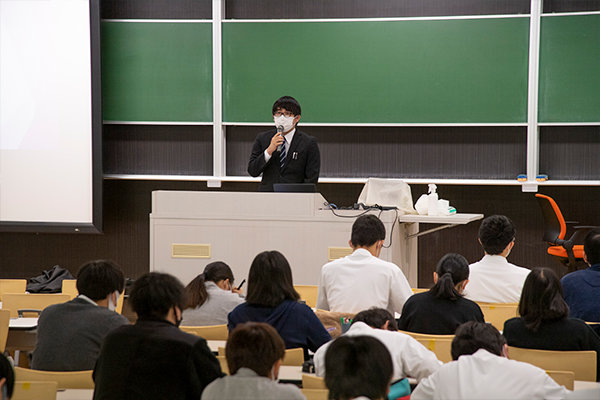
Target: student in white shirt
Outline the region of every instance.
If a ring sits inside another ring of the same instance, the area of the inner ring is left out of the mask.
[[[317,308],[337,312],[356,313],[372,307],[387,309],[391,313],[400,313],[407,298],[413,294],[408,282],[398,266],[378,258],[386,235],[384,224],[374,215],[365,215],[356,219],[352,227],[351,237],[349,244],[355,250],[351,255],[335,260],[323,266],[318,291]]]
[[[444,365],[435,373],[420,382],[411,396],[411,400],[432,399],[521,399],[525,400],[546,399],[565,399],[569,391],[558,384],[541,369],[530,364],[507,359],[507,343],[493,325],[471,321],[462,325],[457,329],[451,350],[453,361]]]
[[[436,357],[434,353],[428,350],[416,340],[405,334],[397,331],[396,322],[390,313],[383,309],[371,309],[360,312],[356,315],[350,328],[343,336],[371,336],[381,341],[386,347],[391,355],[394,368],[393,375],[393,382],[407,377],[411,377],[420,380],[430,375],[439,369],[441,363]],[[317,376],[325,376],[326,366],[325,358],[333,342],[328,342],[319,348],[314,355],[315,372]]]
[[[470,282],[464,293],[465,297],[473,301],[496,303],[515,303],[519,301],[524,282],[530,270],[509,263],[506,259],[514,245],[516,230],[511,220],[505,216],[499,215],[494,215],[484,219],[479,230],[479,242],[484,249],[485,255],[480,261],[470,265]]]
[[[390,355],[386,347],[378,340],[369,336],[341,336],[333,342],[325,359],[326,372],[325,377],[325,383],[329,391],[329,398],[335,400],[383,400],[387,398],[392,376],[393,366]]]

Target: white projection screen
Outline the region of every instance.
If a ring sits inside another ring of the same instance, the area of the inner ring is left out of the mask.
[[[0,0],[0,231],[77,232],[93,233],[102,231],[102,134],[100,76],[100,29],[99,0]]]

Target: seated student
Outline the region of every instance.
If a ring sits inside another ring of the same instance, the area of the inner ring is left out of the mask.
[[[560,386],[541,369],[530,364],[507,359],[506,341],[493,325],[471,321],[460,326],[456,331],[456,335],[453,340],[451,350],[453,361],[445,364],[435,373],[420,382],[411,395],[411,400],[430,399],[519,399],[527,400],[542,399],[564,399],[568,393],[564,387]]]
[[[93,374],[95,384],[94,400],[133,399],[158,400],[168,399],[173,400],[198,400],[206,386],[215,379],[223,376],[219,363],[208,347],[204,339],[181,331],[178,327],[184,302],[184,286],[174,277],[167,274],[153,272],[144,275],[134,282],[129,299],[133,309],[139,315],[135,325],[123,326],[114,330],[106,337]]]
[[[283,341],[274,328],[265,323],[248,322],[237,326],[232,332],[226,344],[226,357],[230,375],[216,380],[207,386],[202,395],[202,400],[215,400],[226,399],[231,400],[258,399],[289,400],[306,399],[297,386],[290,384],[283,384],[277,383],[278,375],[282,360],[285,354],[285,349]]]
[[[412,332],[428,334],[453,334],[459,325],[468,321],[475,321],[484,322],[484,316],[479,306],[472,301],[464,298],[462,293],[469,280],[469,268],[467,260],[461,255],[450,253],[441,258],[434,273],[434,280],[435,284],[429,291],[416,294],[409,298],[404,307],[399,322],[399,329]]]
[[[229,266],[223,262],[218,261],[208,264],[205,268],[203,273],[199,275],[188,284],[185,289],[187,298],[186,308],[183,313],[182,326],[195,326],[218,325],[227,324],[227,314],[234,309],[237,305],[242,304],[245,300],[241,295],[241,290],[236,289],[233,285],[234,279],[233,274]]]
[[[573,272],[566,275],[560,280],[563,288],[565,301],[569,307],[569,315],[573,318],[578,318],[588,322],[600,322],[600,229],[594,229],[587,234],[584,240],[584,261],[590,266],[587,269]],[[600,324],[595,327],[600,328]]]
[[[352,226],[351,238],[348,245],[354,250],[352,254],[325,264],[322,268],[318,290],[317,309],[339,312],[355,313],[373,307],[386,309],[392,313],[396,312],[400,313],[405,302],[412,294],[409,283],[399,267],[392,263],[379,258],[386,234],[385,227],[379,218],[374,215],[365,215],[357,218]]]
[[[257,255],[252,263],[249,271],[246,303],[237,306],[228,316],[228,328],[231,333],[238,324],[251,321],[258,322],[265,322],[273,326],[285,342],[286,348],[296,348],[301,347],[314,352],[323,344],[329,341],[331,337],[313,311],[307,306],[298,302],[299,294],[294,290],[291,270],[288,261],[279,251],[266,251]]]
[[[122,272],[113,262],[105,260],[97,260],[86,263],[79,269],[76,284],[79,295],[72,300],[62,304],[58,304],[47,307],[41,314],[38,321],[37,334],[37,343],[34,351],[31,365],[33,369],[52,371],[67,371],[92,370],[100,351],[102,342],[108,333],[112,330],[123,325],[128,325],[129,321],[115,311],[118,298],[124,289],[124,277]]]
[[[397,331],[396,321],[388,311],[383,309],[371,309],[359,312],[354,318],[348,331],[341,336],[371,336],[382,342],[391,354],[394,369],[393,382],[409,377],[421,380],[439,369],[441,363],[436,357],[434,353],[428,350],[416,340],[405,334]],[[334,340],[320,347],[314,355],[314,362],[316,375],[325,377],[325,358]]]
[[[378,400],[387,399],[393,372],[393,364],[388,349],[378,340],[369,336],[341,336],[332,343],[325,357],[325,383],[329,391],[329,398],[335,400],[363,399]]]
[[[504,325],[503,334],[506,338],[508,345],[523,348],[546,350],[595,350],[597,354],[598,370],[600,372],[600,340],[591,327],[581,320],[568,318],[569,310],[563,298],[561,285],[559,279],[553,271],[547,268],[537,268],[532,270],[526,280],[524,285],[518,310],[520,317],[507,320]]]
[[[0,353],[0,399],[7,400],[11,398],[14,390],[15,378],[13,367],[11,363],[4,355]]]
[[[529,273],[529,269],[516,266],[508,262],[507,258],[515,243],[516,230],[511,220],[505,216],[499,215],[493,215],[484,219],[480,226],[478,238],[479,242],[483,248],[485,255],[480,261],[470,265],[469,285],[464,294],[467,299],[480,302],[503,303],[515,303],[519,301],[520,296],[524,281]]]

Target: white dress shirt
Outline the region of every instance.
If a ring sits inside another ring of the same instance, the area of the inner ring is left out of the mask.
[[[514,303],[519,302],[522,289],[525,280],[530,270],[509,263],[504,256],[496,255],[486,255],[478,262],[474,263],[469,266],[470,270],[469,281],[464,292],[465,297],[473,301],[497,303]]]
[[[322,269],[318,291],[317,308],[337,312],[356,313],[374,307],[386,309],[393,315],[395,311],[400,314],[405,301],[412,295],[412,290],[406,278],[398,266],[392,263],[380,259],[372,255],[368,250],[359,248],[355,250],[352,254],[324,265]]]
[[[475,354],[467,356],[462,356],[456,361],[444,364],[436,373],[421,381],[411,395],[411,400],[430,399],[478,399],[521,399],[525,400],[544,399],[565,399],[569,392],[564,386],[560,386],[541,369],[530,364],[507,359],[490,353],[483,349],[479,349]]]
[[[437,358],[434,353],[430,351],[417,341],[404,333],[372,328],[363,322],[354,322],[344,336],[368,336],[373,337],[381,341],[388,349],[392,357],[394,370],[392,382],[407,377],[412,377],[418,380],[424,379],[439,369],[442,363]],[[314,355],[314,361],[316,376],[325,376],[325,357],[327,349],[332,342],[328,342],[320,347]]]

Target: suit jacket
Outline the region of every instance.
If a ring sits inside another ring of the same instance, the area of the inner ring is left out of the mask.
[[[94,400],[134,399],[155,400],[169,399],[174,400],[198,400],[206,386],[215,379],[223,376],[219,363],[208,347],[204,339],[184,332],[167,320],[137,320],[135,325],[123,326],[112,331],[106,338],[96,365],[93,376],[95,383]]]
[[[292,142],[286,156],[286,161],[282,170],[280,167],[279,151],[274,151],[268,162],[265,163],[264,152],[270,144],[272,137],[276,134],[276,130],[274,129],[260,133],[257,137],[254,143],[248,166],[248,172],[251,176],[256,177],[262,173],[262,181],[260,187],[260,191],[273,191],[273,183],[317,183],[319,175],[320,165],[320,155],[318,146],[314,137],[308,135],[296,129]]]

